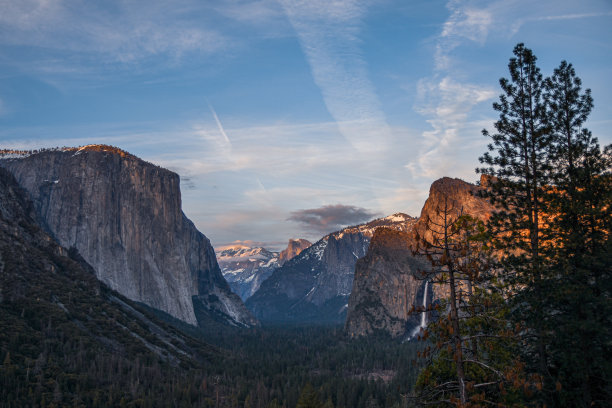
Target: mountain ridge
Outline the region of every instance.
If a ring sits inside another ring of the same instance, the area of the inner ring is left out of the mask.
[[[228,245],[221,247],[216,250],[217,259],[223,275],[234,293],[238,294],[244,302],[260,287],[261,283],[271,275],[274,269],[280,267],[279,257],[279,253],[270,251],[262,247],[251,247],[242,244],[238,245]]]
[[[372,235],[376,229],[384,225],[400,230],[407,230],[409,224],[416,222],[415,218],[402,213],[398,213],[390,216],[376,219],[367,223],[347,227],[341,230],[328,234],[274,271],[270,277],[262,283],[260,289],[245,302],[247,306],[262,322],[277,323],[285,322],[294,323],[316,322],[337,324],[343,322],[352,285],[355,261],[365,255]]]

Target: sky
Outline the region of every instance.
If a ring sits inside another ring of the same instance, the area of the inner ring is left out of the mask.
[[[591,88],[595,106],[586,125],[603,145],[612,143],[612,2],[608,0],[501,0],[497,1],[327,0],[0,0],[0,148],[22,149],[102,143],[116,146],[180,174],[183,211],[216,247],[238,241],[280,250],[290,238],[306,238],[314,242],[328,232],[398,212],[418,216],[432,182],[445,175],[475,182],[478,159],[486,149],[487,140],[480,132],[491,128],[497,116],[491,105],[500,96],[499,78],[508,76],[507,65],[514,46],[521,41],[534,51],[543,74],[550,75],[563,59],[573,64],[585,88]]]

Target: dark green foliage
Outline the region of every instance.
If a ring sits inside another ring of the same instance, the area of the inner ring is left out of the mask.
[[[609,341],[612,336],[612,302],[610,298],[612,291],[612,251],[610,237],[612,229],[612,182],[610,171],[612,163],[612,145],[602,152],[597,141],[583,125],[594,105],[589,89],[581,94],[581,80],[576,76],[572,65],[563,61],[546,82],[547,88],[546,98],[550,106],[551,126],[554,131],[555,142],[551,150],[558,165],[552,172],[553,188],[548,190],[547,199],[554,217],[550,220],[546,237],[551,244],[545,249],[551,267],[546,276],[550,293],[546,323],[550,338],[548,349],[548,387],[555,390],[549,398],[558,406],[589,406],[593,403],[601,405],[612,398],[609,380],[612,376],[612,365],[609,360],[600,356],[612,355],[612,346]]]
[[[496,248],[504,253],[498,266],[511,291],[512,320],[521,330],[521,353],[526,365],[525,370],[541,390],[532,402],[549,406],[603,406],[612,399],[612,367],[607,358],[611,353],[612,301],[611,254],[610,233],[612,229],[611,145],[601,150],[596,140],[584,126],[593,105],[590,89],[582,93],[581,84],[571,64],[563,61],[550,78],[542,79],[532,52],[519,43],[514,51],[516,56],[510,63],[511,80],[500,80],[504,93],[494,107],[500,114],[495,133],[482,132],[493,140],[481,161],[490,167],[477,170],[498,177],[486,195],[502,209],[492,217],[489,227],[495,238]]]
[[[353,340],[346,337],[341,327],[325,327],[304,326],[300,327],[273,327],[245,330],[222,330],[202,335],[207,341],[224,347],[228,353],[222,365],[211,368],[210,376],[217,376],[225,393],[232,393],[241,404],[248,399],[250,403],[265,406],[275,400],[280,406],[296,407],[304,385],[310,383],[316,391],[320,401],[331,401],[334,407],[365,407],[368,400],[373,399],[380,407],[392,407],[402,403],[402,395],[409,393],[418,373],[418,367],[413,364],[417,352],[422,346],[417,343],[399,344],[389,337],[377,337]],[[386,382],[380,379],[389,376]]]
[[[466,215],[445,200],[445,207],[437,209],[437,216],[427,221],[427,232],[424,237],[419,237],[418,252],[429,259],[431,267],[423,272],[424,277],[449,294],[448,298],[440,301],[436,308],[440,317],[429,324],[423,335],[431,344],[420,355],[427,359],[427,365],[421,372],[417,381],[414,400],[419,404],[438,406],[479,407],[491,401],[509,406],[521,401],[521,388],[525,383],[521,375],[522,363],[517,357],[517,342],[509,318],[509,306],[503,293],[503,289],[493,272],[489,236],[482,221]]]
[[[296,408],[322,408],[323,405],[319,398],[319,396],[310,383],[307,383],[303,388],[300,395]]]

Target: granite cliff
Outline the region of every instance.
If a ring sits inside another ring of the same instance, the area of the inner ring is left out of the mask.
[[[220,351],[185,334],[158,318],[144,305],[129,300],[97,279],[93,270],[76,252],[60,246],[40,225],[41,221],[27,193],[7,170],[0,168],[0,350],[4,364],[0,378],[0,406],[44,406],[53,394],[54,406],[71,406],[78,400],[80,406],[118,406],[119,399],[125,394],[148,402],[160,398],[194,369],[200,367],[220,355]],[[153,371],[164,375],[152,375]]]
[[[424,286],[422,281],[418,279],[418,272],[428,265],[425,261],[412,255],[412,236],[407,232],[381,228],[375,232],[366,256],[356,262],[352,291],[348,304],[347,319],[345,325],[347,333],[353,337],[373,334],[377,332],[385,332],[394,337],[403,336],[408,327],[418,326],[418,316],[410,312],[413,308],[423,297]]]
[[[75,249],[92,266],[100,280],[129,299],[144,303],[191,324],[197,324],[194,306],[232,324],[249,326],[257,323],[236,294],[231,292],[218,266],[214,251],[209,241],[182,212],[178,175],[172,172],[144,161],[117,148],[101,145],[91,145],[79,148],[68,148],[17,155],[5,154],[0,164],[14,175],[18,182],[28,193],[38,215],[51,236],[63,247]]]
[[[457,179],[445,177],[434,182],[430,188],[429,195],[416,222],[408,231],[395,231],[387,229],[380,229],[375,232],[366,256],[357,262],[351,295],[349,299],[345,331],[353,337],[368,335],[377,332],[383,332],[395,337],[409,336],[420,323],[422,314],[412,310],[421,308],[425,299],[427,305],[447,295],[445,289],[427,284],[420,278],[419,271],[428,267],[428,262],[421,257],[413,255],[416,242],[416,233],[427,238],[431,235],[427,230],[427,218],[437,219],[437,208],[444,208],[444,199],[457,210],[484,220],[488,219],[493,211],[493,206],[486,200],[475,195],[478,190],[487,186],[489,179],[482,175],[479,186]]]
[[[280,252],[279,257],[279,262],[281,265],[290,260],[306,249],[313,244],[307,240],[303,239],[290,239],[287,248]]]
[[[345,320],[348,298],[352,289],[355,264],[357,260],[365,255],[375,230],[384,226],[397,230],[408,230],[416,220],[404,214],[395,214],[391,216],[375,220],[369,223],[346,228],[326,236],[274,271],[270,277],[262,283],[260,289],[245,303],[259,320],[270,323],[288,322],[297,323],[313,322],[320,323],[341,323]]]

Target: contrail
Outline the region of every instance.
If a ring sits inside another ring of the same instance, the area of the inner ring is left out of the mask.
[[[215,111],[210,103],[208,103],[209,108],[216,122],[218,128],[220,132],[229,146],[231,147],[232,146],[228,136],[227,135]]]

